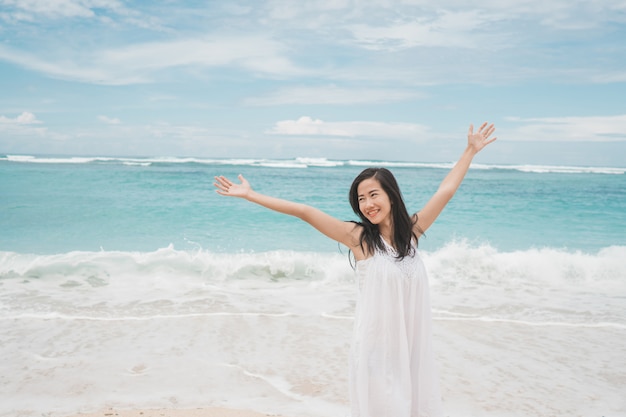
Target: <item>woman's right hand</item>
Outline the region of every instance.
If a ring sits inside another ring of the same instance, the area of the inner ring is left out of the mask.
[[[214,177],[215,179],[214,185],[217,189],[216,192],[221,195],[236,197],[246,198],[252,189],[248,181],[240,174],[238,177],[241,183],[239,184],[234,183],[227,178],[223,176],[218,176]]]

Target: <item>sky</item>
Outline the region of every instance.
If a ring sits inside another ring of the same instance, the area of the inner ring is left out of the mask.
[[[429,162],[453,162],[463,151],[469,124],[495,123],[497,140],[476,157],[483,163],[626,167],[626,0],[438,0],[266,0],[246,1],[0,0],[0,155],[167,156],[286,159],[298,157]]]

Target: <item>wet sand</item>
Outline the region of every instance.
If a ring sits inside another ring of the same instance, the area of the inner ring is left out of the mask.
[[[188,409],[181,409],[183,410],[171,409],[119,410],[109,409],[94,413],[79,414],[75,414],[67,417],[266,417],[270,416],[275,417],[282,417],[275,414],[267,414],[246,410],[242,410],[223,408],[212,408]]]

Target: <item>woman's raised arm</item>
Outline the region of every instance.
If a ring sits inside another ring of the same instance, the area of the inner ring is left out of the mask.
[[[216,176],[214,185],[217,189],[216,192],[221,195],[233,197],[238,197],[262,206],[277,212],[293,216],[303,220],[328,237],[347,246],[354,251],[359,251],[359,232],[358,227],[355,223],[342,221],[318,209],[308,205],[278,198],[259,193],[253,190],[248,181],[242,175],[238,175],[240,183],[235,183],[223,176]]]
[[[496,137],[490,138],[495,130],[494,124],[490,125],[486,122],[481,125],[475,134],[473,130],[473,125],[469,126],[467,147],[458,161],[444,179],[436,192],[422,209],[417,214],[419,218],[414,231],[418,235],[425,231],[431,226],[455,193],[463,180],[469,168],[474,156],[485,147],[497,139]]]

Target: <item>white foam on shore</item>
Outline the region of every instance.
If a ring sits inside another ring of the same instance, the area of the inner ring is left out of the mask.
[[[346,255],[322,253],[280,251],[261,253],[221,254],[202,251],[178,251],[171,246],[152,252],[72,252],[55,255],[41,255],[0,252],[0,319],[20,317],[71,317],[96,320],[113,320],[119,317],[141,320],[151,317],[172,317],[217,314],[278,314],[344,316],[351,300],[345,296],[353,292],[353,273]],[[594,254],[546,248],[512,252],[499,252],[489,246],[470,246],[463,242],[455,242],[433,252],[421,252],[429,272],[435,308],[454,314],[465,314],[473,320],[514,320],[527,323],[568,323],[593,326],[623,326],[626,322],[626,308],[618,299],[626,294],[626,264],[626,247],[608,247]],[[274,297],[274,302],[268,303],[261,297]]]

